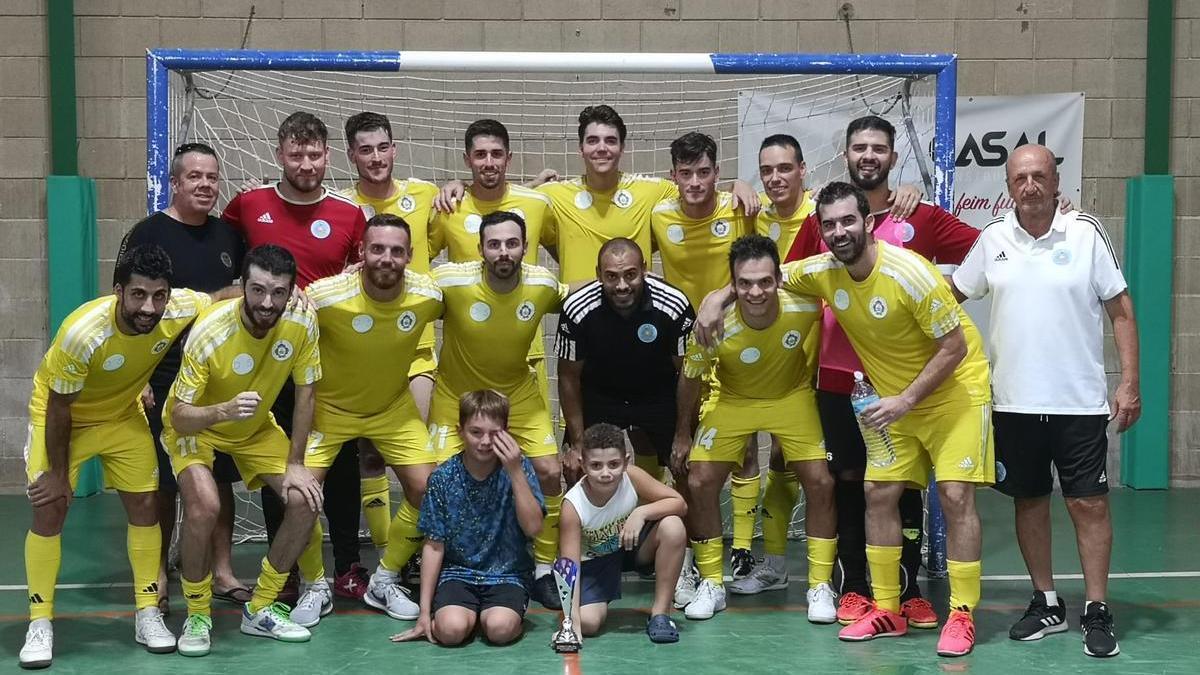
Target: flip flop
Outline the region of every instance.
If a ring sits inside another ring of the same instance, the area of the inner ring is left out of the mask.
[[[252,597],[251,590],[244,586],[235,586],[223,591],[213,590],[212,594],[213,598],[239,605],[244,604],[250,601]]]
[[[679,635],[676,624],[672,621],[668,615],[662,614],[652,616],[648,621],[646,628],[646,632],[651,642],[658,644],[675,643],[679,641]]]

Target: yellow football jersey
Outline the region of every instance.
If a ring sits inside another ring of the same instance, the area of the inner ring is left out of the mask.
[[[544,314],[559,312],[568,287],[559,283],[552,273],[544,268],[522,263],[520,284],[511,292],[502,294],[495,293],[486,282],[482,262],[451,263],[437,267],[432,275],[442,291],[445,309],[437,388],[446,388],[455,395],[484,388],[491,388],[508,393],[532,377],[527,358],[528,347]]]
[[[870,275],[861,282],[854,281],[845,268],[830,252],[784,265],[784,287],[796,293],[817,295],[827,302],[863,363],[871,381],[882,396],[897,396],[916,378],[936,351],[936,341],[957,327],[963,327],[969,352],[952,374],[933,392],[914,407],[913,411],[929,411],[944,407],[984,404],[990,401],[990,374],[978,330],[954,297],[948,284],[933,264],[915,252],[877,241],[877,261]]]
[[[65,318],[34,376],[33,390],[29,406],[30,423],[44,427],[47,399],[51,390],[60,394],[79,394],[71,406],[72,425],[76,427],[112,421],[130,413],[139,406],[139,395],[170,345],[212,302],[208,295],[179,287],[172,291],[161,320],[148,334],[128,335],[121,332],[116,323],[118,297],[109,295],[84,303]]]
[[[331,408],[344,414],[359,416],[373,415],[386,409],[408,391],[408,373],[423,331],[442,315],[442,294],[430,276],[406,269],[403,295],[390,302],[382,303],[372,300],[363,289],[361,271],[324,278],[311,284],[306,291],[316,308],[320,330],[319,345],[324,376],[316,388],[317,405]]]
[[[800,202],[795,211],[791,216],[784,218],[779,215],[774,204],[770,202],[765,193],[759,195],[761,203],[765,205],[756,218],[755,227],[755,232],[768,237],[776,242],[781,260],[786,258],[803,223],[815,209],[815,202],[810,191],[806,190],[800,198]]]
[[[699,307],[702,300],[710,292],[731,283],[728,258],[731,245],[738,238],[752,231],[752,222],[739,211],[732,209],[733,195],[726,192],[718,192],[716,207],[708,216],[696,219],[684,215],[679,198],[665,200],[656,205],[651,214],[652,243],[661,256],[664,278],[686,294],[693,307]]]
[[[799,389],[811,387],[811,366],[804,347],[809,334],[820,329],[821,306],[819,300],[779,290],[780,314],[770,326],[760,330],[749,327],[742,318],[736,303],[729,306],[725,311],[723,339],[713,347],[705,349],[696,344],[695,337],[690,335],[684,369],[685,376],[695,379],[703,377],[716,365],[716,378],[720,383],[720,400],[741,399],[779,399]]]
[[[608,241],[617,237],[626,237],[638,243],[647,261],[651,255],[650,214],[655,205],[665,199],[677,197],[678,192],[674,182],[656,177],[622,173],[617,185],[610,191],[596,192],[589,190],[583,177],[567,181],[547,183],[537,189],[551,199],[555,223],[543,229],[543,241],[557,249],[561,280],[567,284],[594,279],[599,249]]]
[[[461,263],[479,260],[479,226],[483,216],[496,211],[512,211],[523,217],[526,223],[526,239],[529,246],[523,261],[534,265],[538,264],[538,245],[542,240],[543,232],[554,230],[554,215],[551,207],[550,198],[538,191],[509,183],[502,198],[493,202],[476,199],[468,188],[465,193],[462,201],[455,212],[447,214],[435,212],[430,225],[430,249],[434,257],[445,247],[449,262]]]
[[[241,297],[218,302],[199,317],[184,346],[181,368],[170,390],[169,398],[196,406],[205,406],[226,402],[245,390],[257,392],[262,400],[254,416],[243,420],[218,423],[196,435],[216,447],[231,446],[250,438],[266,423],[272,406],[286,380],[291,377],[298,386],[310,385],[321,379],[316,311],[307,308],[287,309],[266,336],[260,339],[253,337],[243,324]],[[173,406],[168,402],[163,411],[164,427],[171,428],[170,411]]]

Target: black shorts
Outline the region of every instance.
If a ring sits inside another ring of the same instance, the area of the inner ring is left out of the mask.
[[[621,573],[629,571],[637,571],[643,574],[654,571],[654,561],[644,565],[638,565],[638,555],[651,533],[657,525],[659,521],[649,521],[644,524],[640,533],[637,545],[631,550],[619,550],[610,554],[582,562],[580,573],[580,606],[596,603],[607,603],[621,598]]]
[[[155,406],[145,412],[155,444],[158,463],[159,490],[166,492],[178,492],[178,485],[168,454],[162,445],[161,435],[163,430],[162,417],[162,407],[166,402],[169,391],[167,387],[152,386]],[[215,482],[222,484],[230,484],[240,482],[241,478],[237,468],[231,457],[225,453],[218,451],[214,453],[214,461],[212,472]]]
[[[1049,495],[1054,487],[1050,467],[1053,462],[1064,497],[1090,497],[1108,493],[1106,465],[1108,446],[1107,433],[1108,415],[1048,415],[993,412],[993,424],[997,462],[995,488],[1007,495],[1018,498],[1034,498]]]
[[[817,390],[816,395],[818,411],[822,426],[829,468],[835,475],[839,472],[852,470],[865,471],[866,465],[866,448],[851,404],[849,395],[825,391]]]
[[[677,415],[676,400],[674,395],[664,396],[646,401],[631,402],[610,397],[602,394],[584,392],[582,405],[585,428],[603,421],[625,430],[638,429],[648,437],[660,466],[668,466],[669,462]]]
[[[528,591],[521,585],[507,583],[492,585],[470,584],[460,580],[454,579],[441,582],[435,591],[432,610],[435,614],[440,608],[448,606],[457,606],[466,608],[478,614],[492,607],[507,607],[523,617],[528,607],[529,597]]]

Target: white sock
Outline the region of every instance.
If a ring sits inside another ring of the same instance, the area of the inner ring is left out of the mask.
[[[1058,597],[1056,591],[1051,590],[1051,591],[1043,591],[1045,598],[1046,604],[1050,607],[1057,607],[1058,603]]]
[[[535,568],[535,578],[541,579],[540,578],[551,573],[552,568],[551,564],[545,563],[536,563]]]

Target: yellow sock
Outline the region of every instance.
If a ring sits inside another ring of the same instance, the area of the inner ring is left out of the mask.
[[[832,573],[837,550],[837,538],[819,538],[809,535],[807,539],[808,578],[809,589],[821,583],[829,583],[832,578]]]
[[[722,558],[723,552],[723,543],[720,536],[708,539],[700,540],[691,540],[691,547],[693,551],[696,565],[702,578],[710,581],[719,586],[723,584]]]
[[[653,455],[641,455],[634,453],[634,464],[661,482],[664,478],[665,468],[659,466],[657,457]]]
[[[395,572],[399,572],[416,551],[422,546],[424,538],[417,526],[420,513],[418,508],[413,506],[406,499],[401,501],[399,508],[391,522],[388,534],[389,544],[381,560],[381,564],[385,569]]]
[[[876,605],[883,609],[898,613],[900,606],[899,598],[900,594],[900,586],[899,573],[902,546],[877,546],[866,544],[866,553],[871,579],[872,591]]]
[[[46,537],[28,531],[25,544],[25,558],[27,581],[29,592],[29,606],[30,620],[53,618],[54,593],[61,560],[61,535]]]
[[[259,576],[249,604],[250,612],[254,613],[275,602],[287,579],[289,573],[277,571],[271,564],[265,555],[261,564],[261,571]]]
[[[971,613],[978,604],[981,596],[981,560],[963,561],[948,560],[947,564],[950,589],[950,608]]]
[[[756,475],[748,478],[743,478],[735,475],[731,479],[730,491],[732,503],[732,548],[750,550],[760,493],[760,477]]]
[[[158,590],[159,566],[162,546],[160,529],[158,524],[150,526],[137,526],[130,524],[127,528],[127,551],[133,575],[135,607],[139,609],[158,606]]]
[[[211,616],[212,586],[212,577],[211,573],[199,581],[190,581],[181,575],[181,584],[187,607],[189,616],[196,615]]]
[[[325,571],[323,557],[323,530],[319,518],[314,524],[308,543],[297,560],[302,579],[307,583],[312,583],[325,577]]]
[[[552,564],[556,558],[558,548],[559,520],[563,495],[545,495],[546,515],[544,519],[543,528],[534,543],[534,558],[536,563],[547,564]]]
[[[360,482],[362,510],[369,529],[372,542],[378,549],[383,550],[389,543],[389,527],[391,518],[390,505],[390,486],[387,474],[378,476],[362,478]]]
[[[765,489],[761,508],[764,552],[769,555],[786,555],[787,537],[792,511],[799,495],[799,482],[794,473],[787,471],[780,472],[768,469]]]

